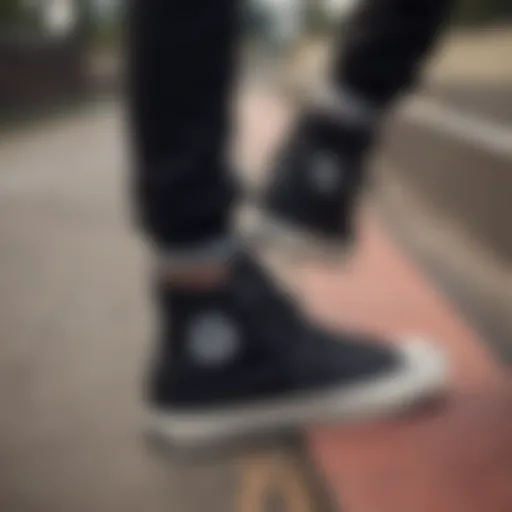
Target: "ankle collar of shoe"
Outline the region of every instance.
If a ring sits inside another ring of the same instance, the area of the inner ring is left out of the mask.
[[[227,263],[235,256],[240,249],[240,243],[234,236],[227,235],[203,242],[176,246],[160,247],[155,255],[155,259],[154,266],[158,274],[164,274],[171,269],[173,272],[186,271],[191,271],[213,265]]]

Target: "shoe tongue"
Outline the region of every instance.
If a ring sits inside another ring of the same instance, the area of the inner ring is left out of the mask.
[[[233,283],[234,287],[233,291],[234,305],[242,320],[254,333],[255,337],[261,338],[262,342],[270,342],[274,350],[280,347],[284,348],[295,342],[301,321],[300,316],[300,309],[291,296],[290,296],[276,284],[276,280],[256,262],[248,257],[244,257],[237,263]]]

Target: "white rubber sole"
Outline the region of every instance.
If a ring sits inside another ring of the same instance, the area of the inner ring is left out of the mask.
[[[280,256],[290,259],[316,258],[320,257],[329,261],[343,262],[351,258],[355,249],[354,244],[343,240],[329,240],[324,237],[313,234],[268,213],[256,207],[252,206],[243,212],[241,222],[241,231],[251,242],[271,249]]]
[[[399,371],[349,386],[275,400],[230,407],[214,411],[190,413],[152,410],[149,419],[149,431],[176,446],[187,448],[209,446],[252,435],[270,433],[284,429],[334,423],[349,423],[373,420],[392,416],[442,394],[447,389],[449,374],[447,360],[438,347],[416,339],[409,339],[399,348],[402,364]]]

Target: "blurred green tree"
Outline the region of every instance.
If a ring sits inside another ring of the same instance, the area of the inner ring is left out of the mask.
[[[475,25],[483,23],[505,21],[512,21],[512,4],[511,0],[461,0],[458,5],[456,12],[456,18],[461,24]]]
[[[10,24],[17,21],[22,15],[23,10],[21,4],[19,0],[0,0],[0,23],[5,24]]]
[[[312,35],[321,35],[329,31],[332,27],[332,21],[329,16],[325,7],[325,2],[322,0],[305,0],[304,7],[306,15],[305,17],[306,31]]]

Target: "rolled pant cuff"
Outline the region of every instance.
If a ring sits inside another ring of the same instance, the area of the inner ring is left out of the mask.
[[[209,240],[188,245],[160,247],[156,255],[156,262],[157,268],[164,270],[167,268],[187,270],[202,267],[208,265],[228,262],[241,247],[240,242],[237,238],[230,234],[224,236],[220,236]]]

